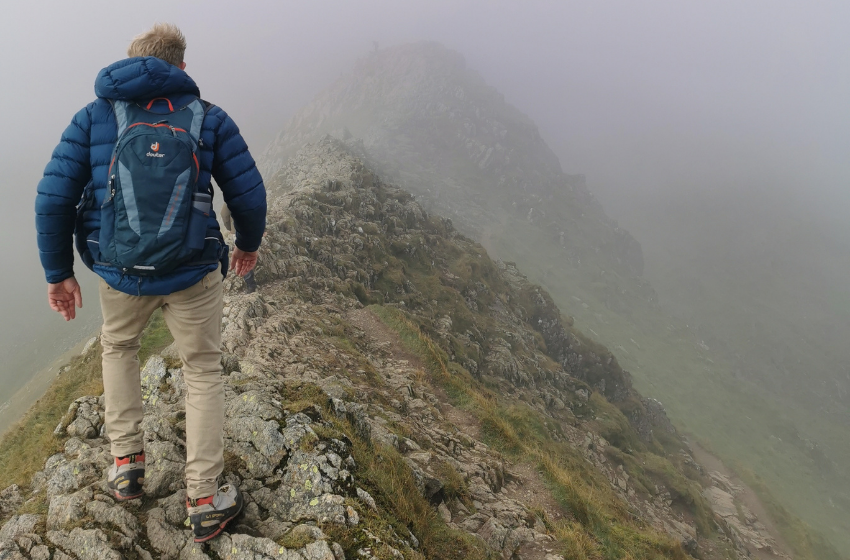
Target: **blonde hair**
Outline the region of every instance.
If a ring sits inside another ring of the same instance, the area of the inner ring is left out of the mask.
[[[186,39],[177,26],[170,23],[157,23],[149,30],[135,37],[128,48],[127,54],[131,57],[151,56],[162,59],[173,65],[178,66],[183,62],[186,48]]]

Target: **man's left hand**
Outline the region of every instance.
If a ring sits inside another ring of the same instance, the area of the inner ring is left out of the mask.
[[[52,284],[48,284],[48,299],[50,307],[61,314],[68,321],[74,319],[76,311],[75,306],[82,309],[82,296],[80,286],[73,276],[58,283]]]

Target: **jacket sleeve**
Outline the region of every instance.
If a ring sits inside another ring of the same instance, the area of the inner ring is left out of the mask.
[[[85,186],[91,177],[90,153],[91,109],[90,105],[77,113],[62,135],[61,139],[44,171],[44,175],[38,185],[35,204],[37,239],[41,263],[45,272],[47,282],[56,283],[74,275],[73,237],[76,214],[76,207],[80,200]]]
[[[236,231],[236,247],[247,252],[257,251],[261,243],[266,221],[266,193],[262,178],[235,122],[222,110],[216,107],[220,123],[216,129],[212,173],[213,177],[223,193],[224,200],[232,215],[233,224]]]

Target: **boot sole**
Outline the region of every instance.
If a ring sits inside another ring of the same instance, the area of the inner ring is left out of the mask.
[[[145,495],[143,491],[137,494],[129,496],[122,495],[117,491],[113,491],[113,497],[120,501],[125,501],[139,498]]]
[[[196,536],[194,538],[194,543],[202,543],[212,539],[218,536],[226,528],[227,524],[237,516],[238,516],[241,511],[241,507],[236,513],[222,522],[214,531],[206,535],[200,537]]]

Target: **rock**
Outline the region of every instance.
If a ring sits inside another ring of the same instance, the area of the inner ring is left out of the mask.
[[[147,526],[146,527],[148,540],[156,551],[160,553],[163,560],[177,558],[181,552],[192,540],[191,531],[182,531],[167,523],[164,510],[155,507],[148,512]]]
[[[153,406],[157,404],[160,397],[160,392],[161,386],[164,382],[167,375],[167,371],[165,361],[160,355],[154,355],[148,359],[141,371],[142,398],[145,402],[146,406]]]
[[[703,494],[709,502],[713,510],[719,515],[724,518],[731,517],[737,517],[737,509],[734,503],[734,499],[732,495],[716,487],[709,487],[703,491]]]
[[[0,519],[15,512],[23,503],[23,497],[21,496],[20,489],[17,484],[13,484],[0,492]]]
[[[99,336],[96,336],[89,339],[85,344],[81,352],[81,355],[85,356],[95,345],[99,341]]]
[[[450,511],[444,502],[441,502],[437,509],[438,513],[445,523],[449,524],[452,520],[452,515]]]
[[[74,419],[67,424],[66,431],[69,436],[84,439],[91,439],[99,436],[104,420],[104,412],[96,397],[81,397],[75,401],[76,407],[72,404],[74,411]]]
[[[145,444],[145,448],[147,459],[144,486],[145,494],[150,497],[161,497],[171,494],[180,489],[185,487],[185,461],[184,454],[173,442],[152,441]]]
[[[50,560],[50,550],[47,546],[43,545],[39,545],[33,547],[29,552],[31,560]]]
[[[11,517],[0,529],[0,542],[12,541],[21,535],[36,532],[36,527],[43,521],[43,517],[35,514],[24,514]]]
[[[355,509],[350,506],[346,506],[346,511],[347,521],[348,525],[353,527],[359,525],[359,516]]]
[[[122,556],[109,545],[109,540],[106,534],[100,529],[84,530],[80,528],[75,528],[68,533],[57,531],[47,531],[47,539],[56,546],[81,560],[121,560]]]
[[[287,549],[266,538],[257,538],[242,534],[225,535],[210,542],[210,549],[222,560],[241,560],[245,558],[263,558],[289,560],[335,560],[335,556],[327,542],[323,541],[318,541],[307,545],[303,548],[296,551]]]
[[[157,506],[163,510],[166,522],[177,527],[183,527],[184,523],[187,518],[186,500],[187,496],[184,488],[171,495],[157,501]]]
[[[160,356],[167,362],[177,362],[181,360],[178,347],[176,342],[174,342],[160,352]]]
[[[302,540],[313,542],[327,539],[327,537],[321,529],[315,525],[305,524],[301,524],[292,528],[288,534],[296,540]]]
[[[378,510],[376,503],[373,497],[367,492],[361,488],[357,487],[356,490],[356,494],[359,499],[365,503],[368,507],[374,511]]]
[[[50,500],[48,511],[46,524],[48,530],[61,530],[70,524],[75,523],[81,519],[84,515],[86,510],[86,505],[93,499],[93,491],[89,488],[84,488],[78,492],[68,495],[55,495]]]
[[[135,516],[130,513],[120,506],[110,506],[101,501],[93,501],[85,504],[85,511],[89,515],[97,522],[103,525],[110,526],[129,538],[134,539],[137,535],[141,528]]]

